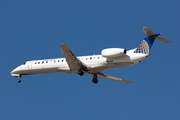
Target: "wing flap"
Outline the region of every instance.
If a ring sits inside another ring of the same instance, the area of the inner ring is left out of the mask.
[[[102,73],[98,72],[100,73],[97,73],[97,76],[103,78],[112,80],[120,82],[130,83],[134,83],[133,82],[125,80],[120,78],[115,78],[117,77],[110,76],[106,74]]]

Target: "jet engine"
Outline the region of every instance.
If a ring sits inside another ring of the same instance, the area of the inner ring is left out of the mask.
[[[101,53],[102,56],[108,58],[113,58],[121,56],[125,54],[126,54],[126,49],[118,48],[109,48],[107,49],[103,49]]]

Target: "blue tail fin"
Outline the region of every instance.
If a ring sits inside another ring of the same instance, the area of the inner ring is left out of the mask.
[[[154,42],[155,38],[156,37],[145,37],[145,38],[141,43],[136,49],[134,52],[135,53],[149,54],[152,46]]]
[[[169,41],[159,36],[160,35],[162,35],[160,33],[156,34],[147,27],[143,27],[142,29],[144,32],[146,36],[145,38],[141,43],[136,49],[134,52],[135,53],[149,54],[152,46],[154,42],[155,39],[166,43],[170,43],[172,41]]]

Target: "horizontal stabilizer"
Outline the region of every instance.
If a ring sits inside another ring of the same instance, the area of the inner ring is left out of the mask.
[[[159,36],[158,35],[155,39],[165,43],[170,43],[172,42],[168,40]]]
[[[142,29],[146,36],[147,37],[155,36],[155,39],[165,43],[170,43],[172,42],[168,40],[159,36],[160,35],[162,34],[156,34],[151,30],[147,27],[143,27]]]

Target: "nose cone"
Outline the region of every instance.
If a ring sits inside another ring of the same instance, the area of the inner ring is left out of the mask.
[[[19,73],[21,70],[21,66],[19,66],[12,71],[11,72],[10,74],[12,75],[13,74],[19,74]]]

